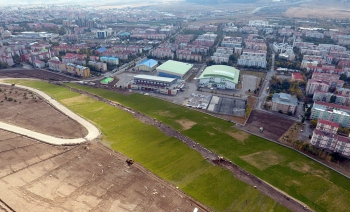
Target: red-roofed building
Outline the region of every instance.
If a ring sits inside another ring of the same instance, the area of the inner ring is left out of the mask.
[[[324,132],[336,134],[338,130],[338,129],[340,126],[340,124],[327,120],[322,119],[318,119],[318,122],[316,128],[318,130],[324,131]]]
[[[292,73],[292,80],[295,81],[304,81],[303,77],[301,73]]]
[[[45,66],[45,62],[39,60],[35,60],[34,63],[34,67],[39,68],[44,68]]]
[[[343,155],[344,156],[349,157],[350,155],[350,142],[349,137],[342,136],[337,134],[334,130],[337,128],[336,123],[319,119],[318,122],[317,126],[313,133],[310,143],[311,144],[319,148],[325,149],[333,152],[337,152]],[[326,128],[323,126],[331,126],[332,124],[332,128]]]

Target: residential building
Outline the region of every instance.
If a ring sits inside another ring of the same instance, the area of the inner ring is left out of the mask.
[[[328,92],[330,86],[329,82],[320,80],[309,79],[307,83],[306,92],[306,94],[312,94],[316,91],[319,91]]]
[[[90,69],[87,67],[85,67],[80,65],[76,65],[71,63],[67,63],[66,66],[66,72],[71,74],[74,75],[84,78],[90,77]]]
[[[167,58],[165,59],[174,59],[174,52],[169,48],[158,48],[152,51],[152,56],[158,58],[163,59]]]
[[[336,134],[340,126],[339,124],[334,122],[322,119],[318,119],[316,129],[328,133]]]
[[[321,91],[315,91],[313,95],[313,100],[316,101],[330,102],[332,97],[334,98],[333,102],[334,104],[343,105],[349,105],[350,101],[350,97],[340,94]]]
[[[268,21],[258,20],[249,20],[249,24],[247,25],[252,26],[259,26],[260,27],[261,26],[266,27],[264,26],[268,26]]]
[[[107,64],[118,65],[119,63],[119,59],[115,57],[102,56],[101,58],[100,56],[100,61],[102,62],[106,62]]]
[[[242,45],[242,41],[243,43],[242,37],[233,37],[225,36],[222,41],[221,44],[222,47],[232,47],[230,48],[241,47]]]
[[[261,50],[257,51],[244,49],[242,55],[239,57],[238,62],[237,64],[241,66],[253,66],[257,67],[266,68],[267,63],[266,56],[267,52],[263,50]]]
[[[45,66],[45,62],[39,60],[35,60],[33,64],[35,68],[44,68]]]
[[[283,93],[275,93],[272,98],[272,105],[271,110],[276,111],[281,111],[284,113],[290,113],[294,114],[297,108],[298,104],[298,99],[295,97],[289,94]]]
[[[350,127],[350,107],[336,104],[323,102],[315,101],[311,110],[311,114],[310,119],[323,119],[335,122],[340,124],[340,126],[345,127]]]
[[[350,142],[349,137],[345,137],[337,134],[337,131],[339,127],[339,124],[337,123],[325,120],[319,119],[316,128],[313,133],[310,143],[310,144],[319,148],[326,149],[333,152],[337,152],[346,157],[350,157]]]
[[[108,71],[107,70],[107,64],[103,62],[89,61],[88,60],[88,65],[93,66],[96,70],[104,72]]]
[[[48,61],[49,69],[52,70],[60,72],[64,71],[62,72],[66,71],[66,64],[60,61],[59,58],[55,57],[54,57]]]

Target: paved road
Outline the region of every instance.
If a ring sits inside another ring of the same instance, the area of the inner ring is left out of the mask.
[[[68,139],[59,138],[51,136],[36,132],[17,126],[0,122],[0,129],[2,129],[19,134],[32,138],[39,140],[43,142],[55,145],[68,145],[77,144],[93,140],[100,136],[100,131],[92,124],[86,120],[74,113],[70,110],[43,92],[36,89],[20,85],[16,85],[16,87],[33,91],[39,95],[43,98],[51,105],[59,110],[63,113],[79,123],[83,126],[88,130],[88,134],[84,138]],[[7,85],[11,85],[11,84],[0,82],[0,84]]]

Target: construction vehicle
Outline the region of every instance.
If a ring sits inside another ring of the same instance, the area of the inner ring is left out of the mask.
[[[135,161],[131,158],[127,159],[126,161],[128,165],[132,165],[134,162]]]

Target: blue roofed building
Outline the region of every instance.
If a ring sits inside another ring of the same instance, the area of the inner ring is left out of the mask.
[[[138,64],[137,63],[136,67],[138,70],[151,72],[156,69],[156,68],[158,65],[158,61],[151,59],[148,59],[144,60]]]
[[[98,49],[97,48],[97,52],[101,54],[102,53],[106,51],[108,49],[106,47],[102,47]]]
[[[272,98],[272,105],[271,109],[274,111],[283,111],[281,112],[286,113],[290,112],[294,115],[298,105],[298,99],[295,97],[289,94],[283,93],[275,93]]]

